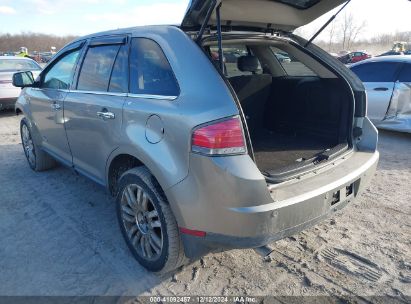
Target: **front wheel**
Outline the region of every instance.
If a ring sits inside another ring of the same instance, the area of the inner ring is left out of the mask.
[[[26,158],[31,169],[35,171],[42,171],[50,169],[56,166],[56,162],[53,158],[43,151],[41,149],[38,145],[33,138],[32,133],[26,118],[23,118],[20,125],[21,137],[23,147]]]
[[[118,219],[123,236],[130,250],[138,262],[148,270],[153,272],[166,273],[175,269],[182,265],[185,260],[185,256],[176,221],[174,216],[161,188],[155,179],[146,167],[138,167],[125,172],[120,179],[119,184],[119,190],[116,201]]]

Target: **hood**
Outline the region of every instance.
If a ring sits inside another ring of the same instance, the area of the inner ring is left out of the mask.
[[[249,30],[276,30],[286,32],[291,32],[297,28],[307,24],[347,1],[348,0],[217,0],[217,4],[221,3],[221,22],[222,26],[227,26],[233,29],[248,31]],[[208,10],[213,4],[214,0],[192,0],[189,5],[181,26],[182,30],[189,31],[199,30],[204,20]],[[215,8],[209,22],[210,27],[217,25]]]

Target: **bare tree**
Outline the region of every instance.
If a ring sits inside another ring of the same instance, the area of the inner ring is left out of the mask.
[[[328,36],[328,51],[331,52],[333,51],[333,45],[336,33],[337,28],[337,24],[335,20],[329,25]]]
[[[66,36],[62,37],[58,36],[44,34],[27,32],[24,32],[19,34],[11,34],[7,33],[3,34],[0,34],[0,51],[4,52],[11,51],[18,51],[22,47],[27,47],[31,53],[31,51],[50,51],[51,47],[53,46],[59,49],[61,48],[69,42],[76,38],[75,36]]]
[[[358,37],[358,36],[366,27],[366,21],[363,21],[360,23],[356,20],[352,13],[345,13],[344,17],[341,23],[341,32],[342,40],[341,42],[343,51],[344,50],[349,50],[351,47],[353,42],[355,42]]]

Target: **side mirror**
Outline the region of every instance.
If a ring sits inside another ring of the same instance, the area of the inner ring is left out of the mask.
[[[13,86],[22,88],[26,87],[30,87],[33,86],[34,82],[34,77],[31,71],[28,71],[24,72],[19,72],[14,74],[12,80]]]

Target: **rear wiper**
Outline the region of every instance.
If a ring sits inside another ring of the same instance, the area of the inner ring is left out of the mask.
[[[339,14],[351,1],[352,0],[348,0],[341,8],[341,9],[328,20],[313,36],[305,45],[304,47],[306,47],[314,41],[317,37]]]

